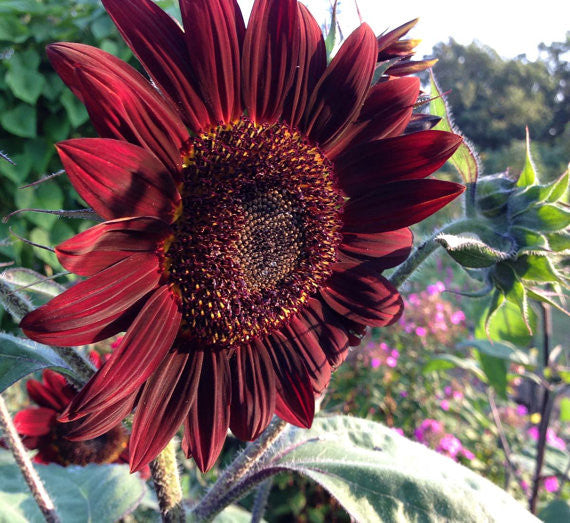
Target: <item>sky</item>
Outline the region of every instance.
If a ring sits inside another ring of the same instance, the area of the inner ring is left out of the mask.
[[[417,50],[417,56],[429,55],[434,44],[441,41],[447,42],[450,36],[465,46],[475,40],[491,47],[504,58],[512,58],[524,52],[530,60],[536,59],[538,43],[542,42],[563,41],[570,28],[570,0],[537,0],[526,2],[519,0],[479,0],[475,1],[445,0],[340,0],[339,21],[345,36],[360,24],[359,17],[355,6],[357,2],[363,21],[367,22],[377,34],[396,27],[412,19],[420,17],[420,21],[408,35],[412,38],[423,39]],[[329,19],[330,0],[304,0],[305,4],[321,25]],[[248,13],[254,0],[238,0],[244,11]]]

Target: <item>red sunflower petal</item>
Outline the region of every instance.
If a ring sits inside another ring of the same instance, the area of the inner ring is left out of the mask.
[[[42,373],[42,378],[45,388],[50,390],[51,393],[58,398],[59,403],[64,406],[68,404],[78,391],[74,387],[70,385],[64,376],[56,372],[46,368]]]
[[[167,166],[174,177],[178,179],[182,164],[182,158],[179,152],[189,135],[181,120],[170,111],[164,101],[148,83],[142,84],[133,82],[127,83],[117,76],[94,67],[83,66],[76,69],[77,83],[82,92],[84,102],[96,130],[101,137],[122,140],[144,148],[156,156],[163,164]],[[103,105],[100,100],[106,100]]]
[[[260,123],[272,123],[281,115],[285,98],[295,77],[300,36],[298,30],[298,12],[296,0],[256,0],[251,13],[246,32],[243,47],[242,68],[243,96],[248,115],[254,121]]]
[[[223,447],[230,422],[230,406],[232,393],[230,379],[230,371],[225,351],[206,350],[204,354],[202,369],[197,395],[186,420],[183,446],[187,455],[191,455],[202,472],[209,470],[215,463]]]
[[[184,34],[177,22],[150,0],[103,0],[103,4],[124,39],[164,94],[169,95],[181,112],[185,123],[196,132],[208,127],[211,121],[206,107],[197,92],[197,84],[194,72],[191,68],[192,61],[185,44]]]
[[[80,282],[37,309],[25,316],[20,325],[26,335],[32,339],[46,344],[72,346],[93,343],[115,334],[121,330],[114,329],[113,323],[128,309],[157,287],[161,275],[159,269],[158,259],[154,255],[142,254],[135,254],[102,271],[88,280]]]
[[[63,410],[70,400],[62,389],[65,387],[71,389],[71,386],[68,385],[63,377],[57,374],[52,371],[44,370],[44,383],[31,379],[26,382],[27,393],[31,400],[39,406],[53,409],[57,411]],[[45,378],[47,371],[60,377],[63,382],[62,387],[56,388],[47,383]]]
[[[413,107],[419,93],[420,82],[418,77],[406,77],[384,82],[373,86],[370,90],[357,119],[350,125],[339,138],[333,147],[329,148],[327,152],[327,158],[333,159],[354,144],[364,143],[392,136],[398,136],[405,130],[412,115]]]
[[[423,178],[431,174],[441,167],[460,145],[463,139],[459,136],[448,132],[433,130],[375,141],[353,147],[347,150],[335,160],[335,166],[340,188],[349,196],[356,196],[370,192],[389,182]]]
[[[195,400],[202,368],[203,352],[199,351],[185,352],[173,350],[167,356],[145,384],[138,402],[134,418],[132,431],[129,445],[130,455],[131,473],[140,470],[160,453],[172,438],[182,424]]]
[[[297,426],[308,428],[312,425],[314,414],[314,395],[310,377],[306,367],[303,363],[301,357],[287,347],[284,335],[278,331],[263,340],[256,340],[253,346],[263,345],[269,354],[272,362],[276,378],[276,414],[284,420]]]
[[[350,199],[345,206],[343,233],[375,233],[399,229],[421,221],[437,211],[464,192],[465,187],[459,184],[438,180],[422,179],[424,180],[410,180],[386,184],[373,191],[369,191],[366,195]]]
[[[284,105],[282,118],[293,127],[297,127],[304,113],[310,95],[326,68],[326,50],[321,28],[304,5],[298,3],[300,40],[298,64],[295,75],[295,79]]]
[[[409,228],[401,228],[403,229],[373,234],[344,234],[339,250],[341,257],[348,257],[358,261],[367,261],[375,258],[379,270],[383,270],[398,265],[407,259],[412,247],[413,235]]]
[[[288,350],[293,351],[300,356],[308,372],[314,392],[319,395],[329,385],[331,374],[331,367],[323,349],[311,328],[312,324],[306,321],[301,316],[294,316],[287,326],[282,327],[282,331],[285,336],[285,344]]]
[[[358,115],[369,89],[376,61],[377,45],[374,34],[368,25],[362,24],[345,41],[329,65],[316,86],[309,101],[301,129],[326,152],[328,147],[333,146],[335,140],[342,132]]]
[[[47,435],[50,431],[56,417],[56,411],[52,409],[43,407],[36,408],[27,408],[16,413],[14,417],[14,425],[19,434],[30,436],[40,436]]]
[[[321,290],[321,295],[327,304],[338,313],[350,320],[367,326],[382,327],[391,324],[399,318],[403,310],[403,301],[397,291],[386,278],[382,277],[372,261],[359,264],[337,264],[334,272],[327,284],[327,287]]]
[[[271,420],[275,409],[275,376],[269,355],[262,345],[253,346],[245,345],[238,348],[234,357],[230,362],[232,377],[232,397],[230,423],[230,428],[236,437],[244,441],[251,441],[256,439],[265,429]]]
[[[300,314],[308,327],[315,335],[318,339],[320,345],[333,369],[337,367],[345,360],[348,353],[349,345],[349,338],[346,330],[341,326],[339,320],[341,318],[320,299],[311,298],[308,302],[306,308]]]
[[[378,49],[378,59],[381,60],[383,51],[391,46],[399,40],[403,36],[407,34],[417,23],[419,19],[417,18],[400,26],[395,29],[377,37]]]
[[[75,421],[63,423],[62,428],[66,438],[72,441],[79,441],[93,439],[102,435],[114,428],[120,423],[130,414],[134,407],[139,390],[131,394],[110,405],[106,406],[98,411]]]
[[[171,232],[169,227],[163,221],[150,217],[137,217],[135,218],[125,218],[101,223],[82,232],[58,245],[55,250],[59,261],[65,269],[82,276],[90,276],[133,254],[141,252],[154,252],[159,242],[167,237]]]
[[[132,144],[111,139],[97,138],[77,138],[58,143],[57,148],[64,167],[72,183],[79,194],[100,216],[107,220],[137,215],[158,217],[167,221],[171,219],[180,200],[180,195],[176,189],[174,181],[166,167],[146,150]]]
[[[159,365],[171,347],[178,333],[181,317],[176,298],[167,286],[161,286],[153,293],[129,328],[121,343],[105,364],[81,390],[68,407],[60,421],[72,421],[113,404],[136,391]],[[136,262],[129,262],[136,266]]]
[[[185,31],[186,43],[201,96],[208,108],[213,122],[220,123],[231,122],[241,114],[241,89],[240,84],[241,48],[245,32],[245,25],[238,5],[235,0],[180,0],[180,7]]]

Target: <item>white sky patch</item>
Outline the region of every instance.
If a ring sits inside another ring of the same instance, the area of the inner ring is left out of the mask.
[[[423,39],[417,50],[417,56],[429,55],[434,44],[447,41],[451,37],[460,43],[466,45],[476,40],[492,48],[505,58],[512,58],[524,53],[532,60],[536,58],[538,44],[542,42],[564,41],[566,32],[570,29],[570,0],[544,0],[529,2],[506,0],[479,0],[475,2],[456,0],[358,0],[339,0],[339,21],[345,37],[360,24],[356,7],[356,2],[363,20],[370,25],[376,34],[392,29],[414,18],[420,17],[418,25],[409,33],[409,37]],[[304,3],[322,26],[330,20],[330,0],[306,0]],[[247,18],[254,0],[238,0]]]

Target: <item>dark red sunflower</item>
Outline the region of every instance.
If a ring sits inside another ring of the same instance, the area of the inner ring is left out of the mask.
[[[42,382],[30,378],[26,384],[29,397],[37,406],[24,409],[16,413],[14,422],[26,448],[38,451],[33,459],[37,463],[47,464],[56,463],[63,466],[74,465],[86,465],[90,463],[129,463],[128,434],[120,422],[94,439],[83,441],[71,441],[65,437],[68,429],[73,427],[73,423],[65,424],[57,421],[57,417],[64,412],[77,393],[76,389],[69,385],[63,376],[51,370],[43,370]],[[101,366],[100,356],[93,352],[90,356],[97,367]],[[145,466],[144,477],[150,477],[150,470]]]
[[[351,34],[328,66],[321,29],[304,6],[293,0],[257,0],[247,30],[235,0],[180,0],[184,30],[150,0],[102,0],[108,12],[150,77],[150,81],[125,63],[100,50],[80,44],[61,43],[48,46],[49,57],[60,76],[85,105],[101,138],[67,140],[57,145],[61,160],[78,193],[105,221],[57,246],[57,255],[64,268],[88,278],[25,317],[21,326],[28,337],[47,344],[82,345],[126,331],[125,339],[102,370],[77,395],[60,419],[76,423],[71,438],[91,438],[105,432],[135,408],[131,445],[131,469],[137,470],[155,457],[184,423],[183,447],[203,471],[211,467],[219,454],[229,428],[240,440],[254,440],[264,430],[274,413],[294,425],[310,427],[314,412],[314,397],[328,385],[332,369],[341,363],[366,326],[386,326],[399,318],[403,300],[381,272],[404,261],[413,241],[408,226],[432,214],[464,191],[462,185],[425,178],[445,162],[461,142],[456,135],[432,130],[410,133],[413,106],[419,94],[419,79],[387,77],[371,87],[379,50],[377,38],[365,23]]]

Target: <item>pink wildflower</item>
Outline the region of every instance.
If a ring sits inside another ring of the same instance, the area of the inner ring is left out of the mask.
[[[386,360],[386,365],[391,368],[393,368],[397,366],[397,359],[396,359],[391,356],[389,356]]]
[[[461,311],[457,311],[452,314],[450,319],[452,324],[456,325],[464,321],[465,321],[466,317],[463,311],[459,310]]]
[[[379,358],[373,357],[371,360],[371,367],[373,368],[377,368],[381,365],[381,361]]]
[[[544,486],[547,492],[554,492],[558,491],[559,487],[559,483],[557,477],[555,476],[549,476],[544,479]]]
[[[449,411],[450,407],[449,401],[445,399],[441,401],[440,404],[441,409],[445,411]]]
[[[525,416],[528,414],[528,410],[526,406],[524,405],[518,405],[516,409],[516,413],[520,416]]]
[[[422,328],[421,326],[416,328],[415,332],[417,336],[422,337],[426,336],[427,332],[427,331],[423,326]]]

